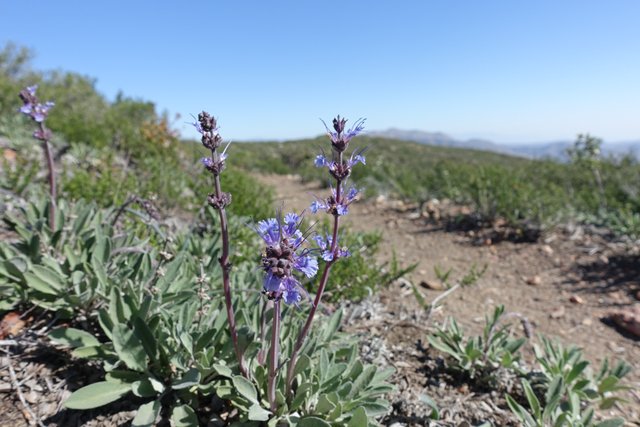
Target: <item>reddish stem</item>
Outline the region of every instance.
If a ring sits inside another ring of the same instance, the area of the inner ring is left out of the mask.
[[[274,308],[273,323],[271,337],[271,342],[269,354],[268,381],[268,386],[267,393],[271,411],[275,413],[277,409],[276,394],[277,374],[279,355],[280,318],[280,300],[274,300]]]
[[[299,334],[292,350],[287,370],[286,396],[289,400],[293,379],[293,374],[297,360],[298,354],[309,331],[317,310],[320,304],[326,285],[327,285],[330,272],[332,266],[337,259],[339,220],[339,216],[336,211],[334,218],[331,249],[333,256],[331,261],[326,262],[325,266],[314,301],[304,326]],[[336,204],[339,204],[341,199],[341,180],[337,180],[336,187]],[[339,153],[337,162],[342,163],[342,153]]]
[[[230,282],[230,275],[231,265],[229,261],[229,245],[228,226],[225,207],[221,206],[218,210],[220,219],[220,223],[222,238],[222,254],[219,260],[223,275],[223,287],[227,314],[230,333],[236,356],[239,364],[239,368],[243,376],[248,378],[248,373],[246,369],[242,352],[240,349],[237,334],[234,309],[233,310]],[[215,193],[218,198],[222,197],[222,193],[219,174],[214,174],[215,189]],[[217,153],[213,149],[211,154],[215,160]]]
[[[49,225],[51,230],[54,231],[55,229],[56,202],[57,198],[55,174],[54,165],[54,161],[50,143],[48,139],[44,139],[43,143],[43,147],[48,169],[48,177],[50,198],[49,215]],[[41,135],[47,135],[47,131],[42,121],[39,124]]]

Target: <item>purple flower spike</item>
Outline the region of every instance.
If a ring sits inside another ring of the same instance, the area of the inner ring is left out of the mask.
[[[18,110],[22,113],[29,116],[35,121],[39,123],[43,122],[46,118],[51,108],[55,105],[54,102],[49,101],[42,104],[39,101],[36,95],[37,84],[24,88],[19,94],[20,99],[23,101],[23,106]]]
[[[262,257],[262,267],[265,273],[264,291],[270,299],[278,300],[282,299],[288,304],[297,304],[301,299],[301,292],[304,292],[299,281],[293,274],[298,273],[310,278],[314,277],[318,271],[318,262],[316,258],[310,255],[311,251],[301,247],[306,240],[303,234],[299,228],[303,217],[294,213],[288,213],[281,219],[272,218],[259,222],[256,227],[256,231],[267,245]]]

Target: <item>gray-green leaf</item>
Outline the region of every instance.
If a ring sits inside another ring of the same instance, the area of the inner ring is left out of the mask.
[[[254,385],[250,381],[245,378],[241,376],[233,376],[232,381],[234,386],[240,395],[241,395],[253,403],[257,403],[257,392]]]
[[[131,385],[124,383],[117,383],[102,381],[81,388],[77,390],[65,401],[64,406],[70,409],[89,409],[99,407],[115,401],[131,391]]]
[[[125,325],[121,324],[116,324],[112,331],[114,348],[121,360],[131,369],[140,372],[144,372],[147,368],[146,353],[138,337]]]
[[[155,421],[159,414],[161,408],[161,404],[159,400],[157,400],[141,405],[138,410],[132,422],[131,427],[151,427],[155,425]]]
[[[55,342],[73,348],[91,346],[99,346],[100,342],[91,334],[85,331],[78,329],[61,327],[53,330],[47,335]]]
[[[196,415],[194,411],[190,406],[186,405],[183,405],[174,407],[171,417],[171,422],[173,427],[198,427],[198,421]]]

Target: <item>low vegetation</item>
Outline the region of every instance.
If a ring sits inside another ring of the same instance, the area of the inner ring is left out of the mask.
[[[598,146],[601,141],[589,136],[581,136],[577,141],[569,163],[562,163],[551,160],[533,160],[474,150],[421,145],[416,143],[376,138],[361,138],[359,145],[368,148],[367,167],[353,173],[354,181],[365,188],[369,196],[385,194],[421,204],[431,199],[448,199],[459,204],[470,206],[480,222],[489,226],[498,219],[506,220],[514,227],[549,227],[568,220],[608,227],[618,234],[640,236],[640,166],[634,158],[603,158],[597,153],[587,154],[588,144]],[[322,180],[322,176],[311,164],[322,138],[312,140],[239,144],[235,147],[237,165],[250,170],[283,174],[297,173],[305,180]]]

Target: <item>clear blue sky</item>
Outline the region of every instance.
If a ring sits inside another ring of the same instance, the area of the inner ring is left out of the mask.
[[[161,108],[183,116],[179,126],[188,137],[194,133],[181,123],[203,108],[218,116],[224,137],[236,140],[305,137],[323,132],[319,118],[329,119],[338,113],[354,119],[364,115],[371,131],[393,127],[445,132],[457,137],[484,137],[500,142],[524,142],[573,139],[578,132],[589,132],[610,141],[640,139],[640,0],[414,1],[134,1],[68,1],[0,0],[0,43],[12,41],[36,50],[35,68],[76,71],[97,78],[97,88],[112,99],[119,89],[128,95],[154,101]]]

